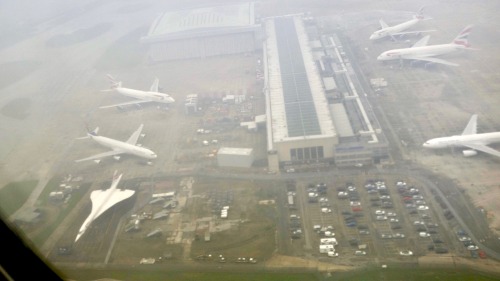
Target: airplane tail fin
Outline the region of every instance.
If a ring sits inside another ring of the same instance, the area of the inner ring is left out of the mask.
[[[110,82],[111,84],[111,89],[113,89],[121,87],[122,83],[121,81],[117,81],[112,75],[108,74],[106,76]]]
[[[468,37],[471,32],[473,25],[468,25],[456,36],[452,42],[452,44],[461,45],[466,47],[470,47],[470,45],[468,41]]]
[[[414,18],[422,20],[424,19],[423,9],[424,11],[425,6],[422,6],[414,16]]]
[[[477,114],[473,114],[470,119],[466,127],[462,133],[462,135],[470,135],[477,134]]]
[[[96,136],[98,135],[99,127],[96,127],[95,129],[91,131],[87,129],[87,134],[86,136],[77,138],[78,139],[87,139],[93,137],[91,136]]]
[[[99,127],[96,127],[94,130],[87,133],[89,135],[96,136],[98,135]]]

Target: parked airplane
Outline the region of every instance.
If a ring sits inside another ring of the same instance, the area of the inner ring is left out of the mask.
[[[377,60],[381,61],[396,60],[402,61],[404,59],[409,60],[424,61],[430,63],[438,63],[453,66],[458,66],[458,64],[434,57],[437,56],[447,54],[462,50],[469,50],[471,49],[467,39],[471,31],[472,25],[469,25],[461,31],[459,35],[449,44],[431,45],[427,46],[428,41],[431,36],[427,35],[419,40],[411,48],[395,49],[384,52],[378,56]]]
[[[470,149],[463,150],[463,155],[466,157],[477,155],[477,151],[484,152],[495,156],[500,157],[500,152],[487,146],[490,143],[500,142],[500,132],[482,133],[477,135],[477,116],[475,113],[470,119],[466,127],[461,135],[437,138],[426,141],[422,147],[434,149],[450,147],[465,147]]]
[[[75,241],[76,243],[79,239],[89,227],[91,223],[106,211],[118,203],[132,196],[136,192],[133,190],[129,190],[127,189],[123,190],[116,188],[121,179],[123,174],[117,175],[117,171],[115,171],[112,183],[110,188],[106,190],[96,190],[91,193],[90,197],[92,204],[92,209],[90,215],[86,219],[82,225],[76,237]]]
[[[156,77],[149,91],[144,91],[126,88],[122,87],[122,81],[116,81],[112,76],[108,74],[107,76],[111,83],[111,89],[101,91],[115,91],[123,95],[138,99],[138,100],[111,105],[98,107],[102,109],[104,108],[119,107],[130,105],[139,105],[144,103],[155,102],[167,104],[175,102],[175,101],[170,95],[163,93],[159,93],[158,84],[159,86],[159,79]]]
[[[423,13],[423,6],[418,12],[412,19],[402,23],[392,26],[388,26],[381,18],[379,21],[382,28],[376,31],[370,36],[369,40],[375,40],[384,38],[390,36],[393,40],[397,39],[394,37],[414,34],[419,34],[425,32],[431,32],[436,30],[429,30],[411,31],[403,32],[406,30],[415,25],[419,22],[423,20],[430,19],[428,18],[424,18]]]
[[[143,158],[150,159],[154,159],[158,156],[151,150],[137,145],[138,138],[141,136],[141,132],[143,128],[143,124],[141,124],[137,130],[130,136],[128,140],[124,142],[116,140],[102,136],[97,135],[99,128],[97,128],[93,131],[88,133],[86,137],[78,138],[81,139],[89,138],[95,141],[101,145],[113,149],[110,151],[106,152],[95,155],[81,159],[75,161],[80,162],[89,160],[93,160],[97,163],[101,162],[101,158],[112,156],[117,160],[121,159],[120,158],[120,154],[130,154],[138,156]]]

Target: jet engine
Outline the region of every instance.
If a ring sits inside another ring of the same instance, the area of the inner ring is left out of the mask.
[[[473,150],[463,150],[462,152],[464,157],[469,157],[477,155],[477,151]]]

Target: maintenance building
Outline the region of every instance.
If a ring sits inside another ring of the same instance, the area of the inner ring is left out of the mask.
[[[169,60],[197,58],[242,53],[251,53],[262,47],[261,28],[255,19],[255,11],[253,2],[242,3],[227,5],[165,12],[157,18],[151,26],[147,35],[141,38],[141,43],[149,45],[149,58],[151,62],[157,62]]]

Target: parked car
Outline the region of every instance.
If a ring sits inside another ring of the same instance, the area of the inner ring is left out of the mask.
[[[400,251],[399,254],[402,256],[412,256],[413,254],[413,252],[409,250],[402,250],[404,251]]]
[[[333,251],[330,251],[327,253],[328,257],[338,257],[338,253]]]

